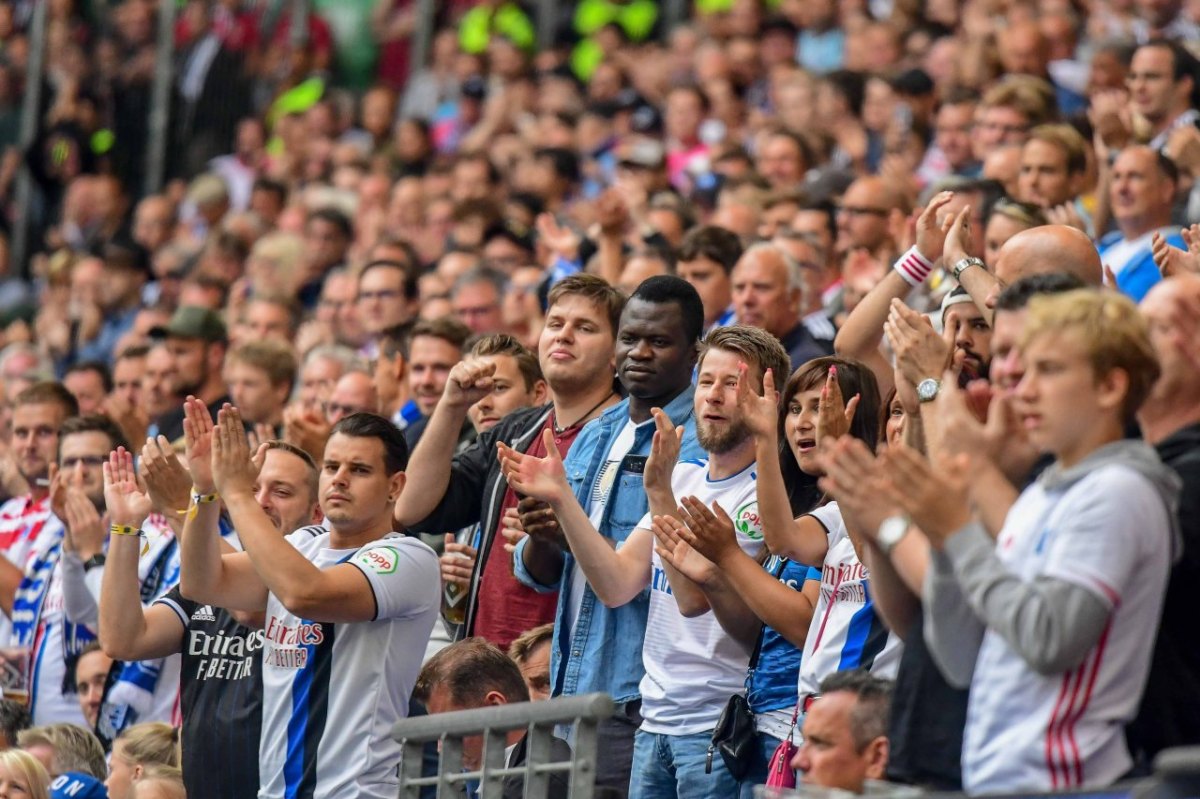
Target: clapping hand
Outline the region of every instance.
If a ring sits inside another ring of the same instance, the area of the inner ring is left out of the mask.
[[[141,454],[142,475],[155,510],[168,517],[186,511],[190,501],[190,494],[193,483],[192,478],[165,436],[160,435],[155,439],[147,439]]]
[[[881,465],[863,441],[846,435],[820,454],[820,463],[825,475],[819,479],[819,486],[837,501],[847,528],[873,541],[882,522],[894,513],[894,507],[882,501]]]
[[[837,375],[837,365],[831,365],[818,402],[818,415],[816,423],[815,441],[818,446],[825,445],[837,440],[848,432],[853,421],[860,398],[858,394],[854,395],[848,403],[844,401]]]
[[[932,464],[911,448],[903,446],[890,447],[883,456],[885,469],[881,483],[884,497],[892,504],[899,507],[917,524],[935,549],[941,549],[946,540],[970,522],[971,514],[968,499],[968,482],[969,458],[965,455],[938,455]]]
[[[680,535],[689,545],[705,558],[719,566],[727,558],[740,552],[733,522],[718,502],[714,501],[711,510],[693,495],[682,499],[679,511],[680,517],[685,526]]]
[[[713,563],[695,550],[684,538],[687,528],[681,521],[671,516],[654,516],[652,520],[652,529],[655,539],[655,550],[661,559],[685,577],[700,586],[709,586],[716,580],[719,571]]]
[[[103,465],[104,493],[108,516],[111,523],[140,529],[152,509],[152,503],[148,494],[140,489],[134,469],[132,454],[122,447],[110,453],[108,462]]]
[[[949,191],[943,191],[931,199],[916,221],[915,231],[916,247],[921,256],[931,262],[935,262],[942,257],[947,235],[948,225],[938,221],[938,214],[940,210],[953,200],[954,194]]]
[[[541,458],[519,452],[502,442],[497,443],[501,469],[510,486],[517,492],[554,505],[564,500],[571,495],[562,460],[551,430],[547,428],[543,434],[543,442],[547,455]]]
[[[508,551],[514,551],[521,538],[526,536],[553,544],[567,550],[567,543],[554,511],[546,502],[532,497],[524,497],[519,501],[514,517],[506,513],[502,520],[503,527],[502,532],[507,542],[505,546]]]
[[[212,441],[214,426],[208,407],[204,403],[193,396],[188,396],[184,404],[184,412],[185,454],[193,485],[198,493],[209,494],[213,492],[212,457]]]
[[[884,328],[890,344],[896,355],[897,368],[912,385],[917,386],[925,379],[941,375],[948,368],[954,355],[957,330],[956,317],[951,317],[942,336],[936,333],[928,319],[894,298]]]
[[[103,551],[103,544],[107,533],[100,513],[91,500],[79,486],[71,485],[66,488],[65,497],[65,524],[64,549],[77,553],[85,560]]]
[[[253,494],[253,488],[267,451],[267,444],[260,445],[257,451],[252,455],[241,417],[237,408],[227,404],[218,414],[218,422],[212,433],[212,476],[215,489],[226,500],[238,495]]]
[[[666,413],[661,408],[653,408],[651,412],[655,423],[656,429],[652,439],[651,450],[644,469],[643,482],[647,492],[669,492],[671,488],[671,476],[679,457],[684,430],[683,426],[674,426]]]
[[[776,389],[774,371],[768,368],[763,377],[763,395],[759,395],[752,389],[748,375],[748,366],[740,362],[737,387],[737,404],[746,425],[758,441],[773,443],[777,439],[779,420],[779,393]]]
[[[1180,232],[1188,247],[1186,251],[1173,246],[1157,231],[1153,233],[1151,242],[1153,259],[1163,277],[1170,277],[1178,274],[1191,273],[1200,273],[1200,225],[1193,225],[1189,228],[1185,228]]]

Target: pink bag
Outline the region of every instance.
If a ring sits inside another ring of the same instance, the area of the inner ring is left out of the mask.
[[[799,701],[794,712],[787,740],[780,742],[772,755],[769,765],[766,785],[773,787],[794,788],[797,784],[796,775],[791,766],[791,762],[798,750],[793,741],[799,708]]]

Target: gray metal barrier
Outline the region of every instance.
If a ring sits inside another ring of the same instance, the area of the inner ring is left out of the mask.
[[[438,799],[461,796],[467,781],[479,781],[482,798],[500,798],[506,776],[524,776],[524,799],[544,799],[547,795],[551,773],[569,773],[571,799],[592,799],[594,792],[598,723],[614,714],[614,702],[604,692],[538,702],[509,704],[406,719],[395,725],[391,735],[403,745],[400,791],[401,799],[417,799],[424,787],[436,786]],[[574,727],[574,745],[570,761],[551,762],[551,741],[555,725],[571,723]],[[504,766],[508,732],[525,729],[527,736],[527,755],[524,765],[511,768]],[[471,771],[463,770],[463,739],[482,735],[484,743],[480,769]],[[421,777],[422,747],[429,741],[441,741],[437,776]]]

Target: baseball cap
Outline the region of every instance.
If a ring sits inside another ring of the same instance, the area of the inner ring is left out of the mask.
[[[616,156],[618,164],[655,169],[663,167],[665,160],[665,151],[661,143],[648,139],[637,139],[624,142],[617,147]]]
[[[225,342],[227,338],[226,328],[219,315],[213,310],[199,306],[181,306],[174,313],[167,325],[153,328],[149,331],[150,337],[155,339],[178,338],[199,339],[210,343],[217,342]]]
[[[951,307],[958,304],[973,303],[973,299],[966,289],[961,286],[957,286],[951,291],[946,294],[942,301],[940,309],[940,315],[944,318],[946,311]]]
[[[108,799],[108,794],[105,785],[93,776],[79,772],[69,771],[61,774],[54,778],[49,787],[49,795],[58,799]]]

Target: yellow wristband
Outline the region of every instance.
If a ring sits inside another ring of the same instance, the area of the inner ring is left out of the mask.
[[[141,537],[143,534],[139,528],[127,525],[123,525],[114,523],[110,527],[110,533],[113,535],[118,535],[136,537]]]
[[[193,504],[201,504],[214,503],[219,499],[219,495],[217,493],[205,494],[201,494],[193,489],[191,496],[191,500]]]

